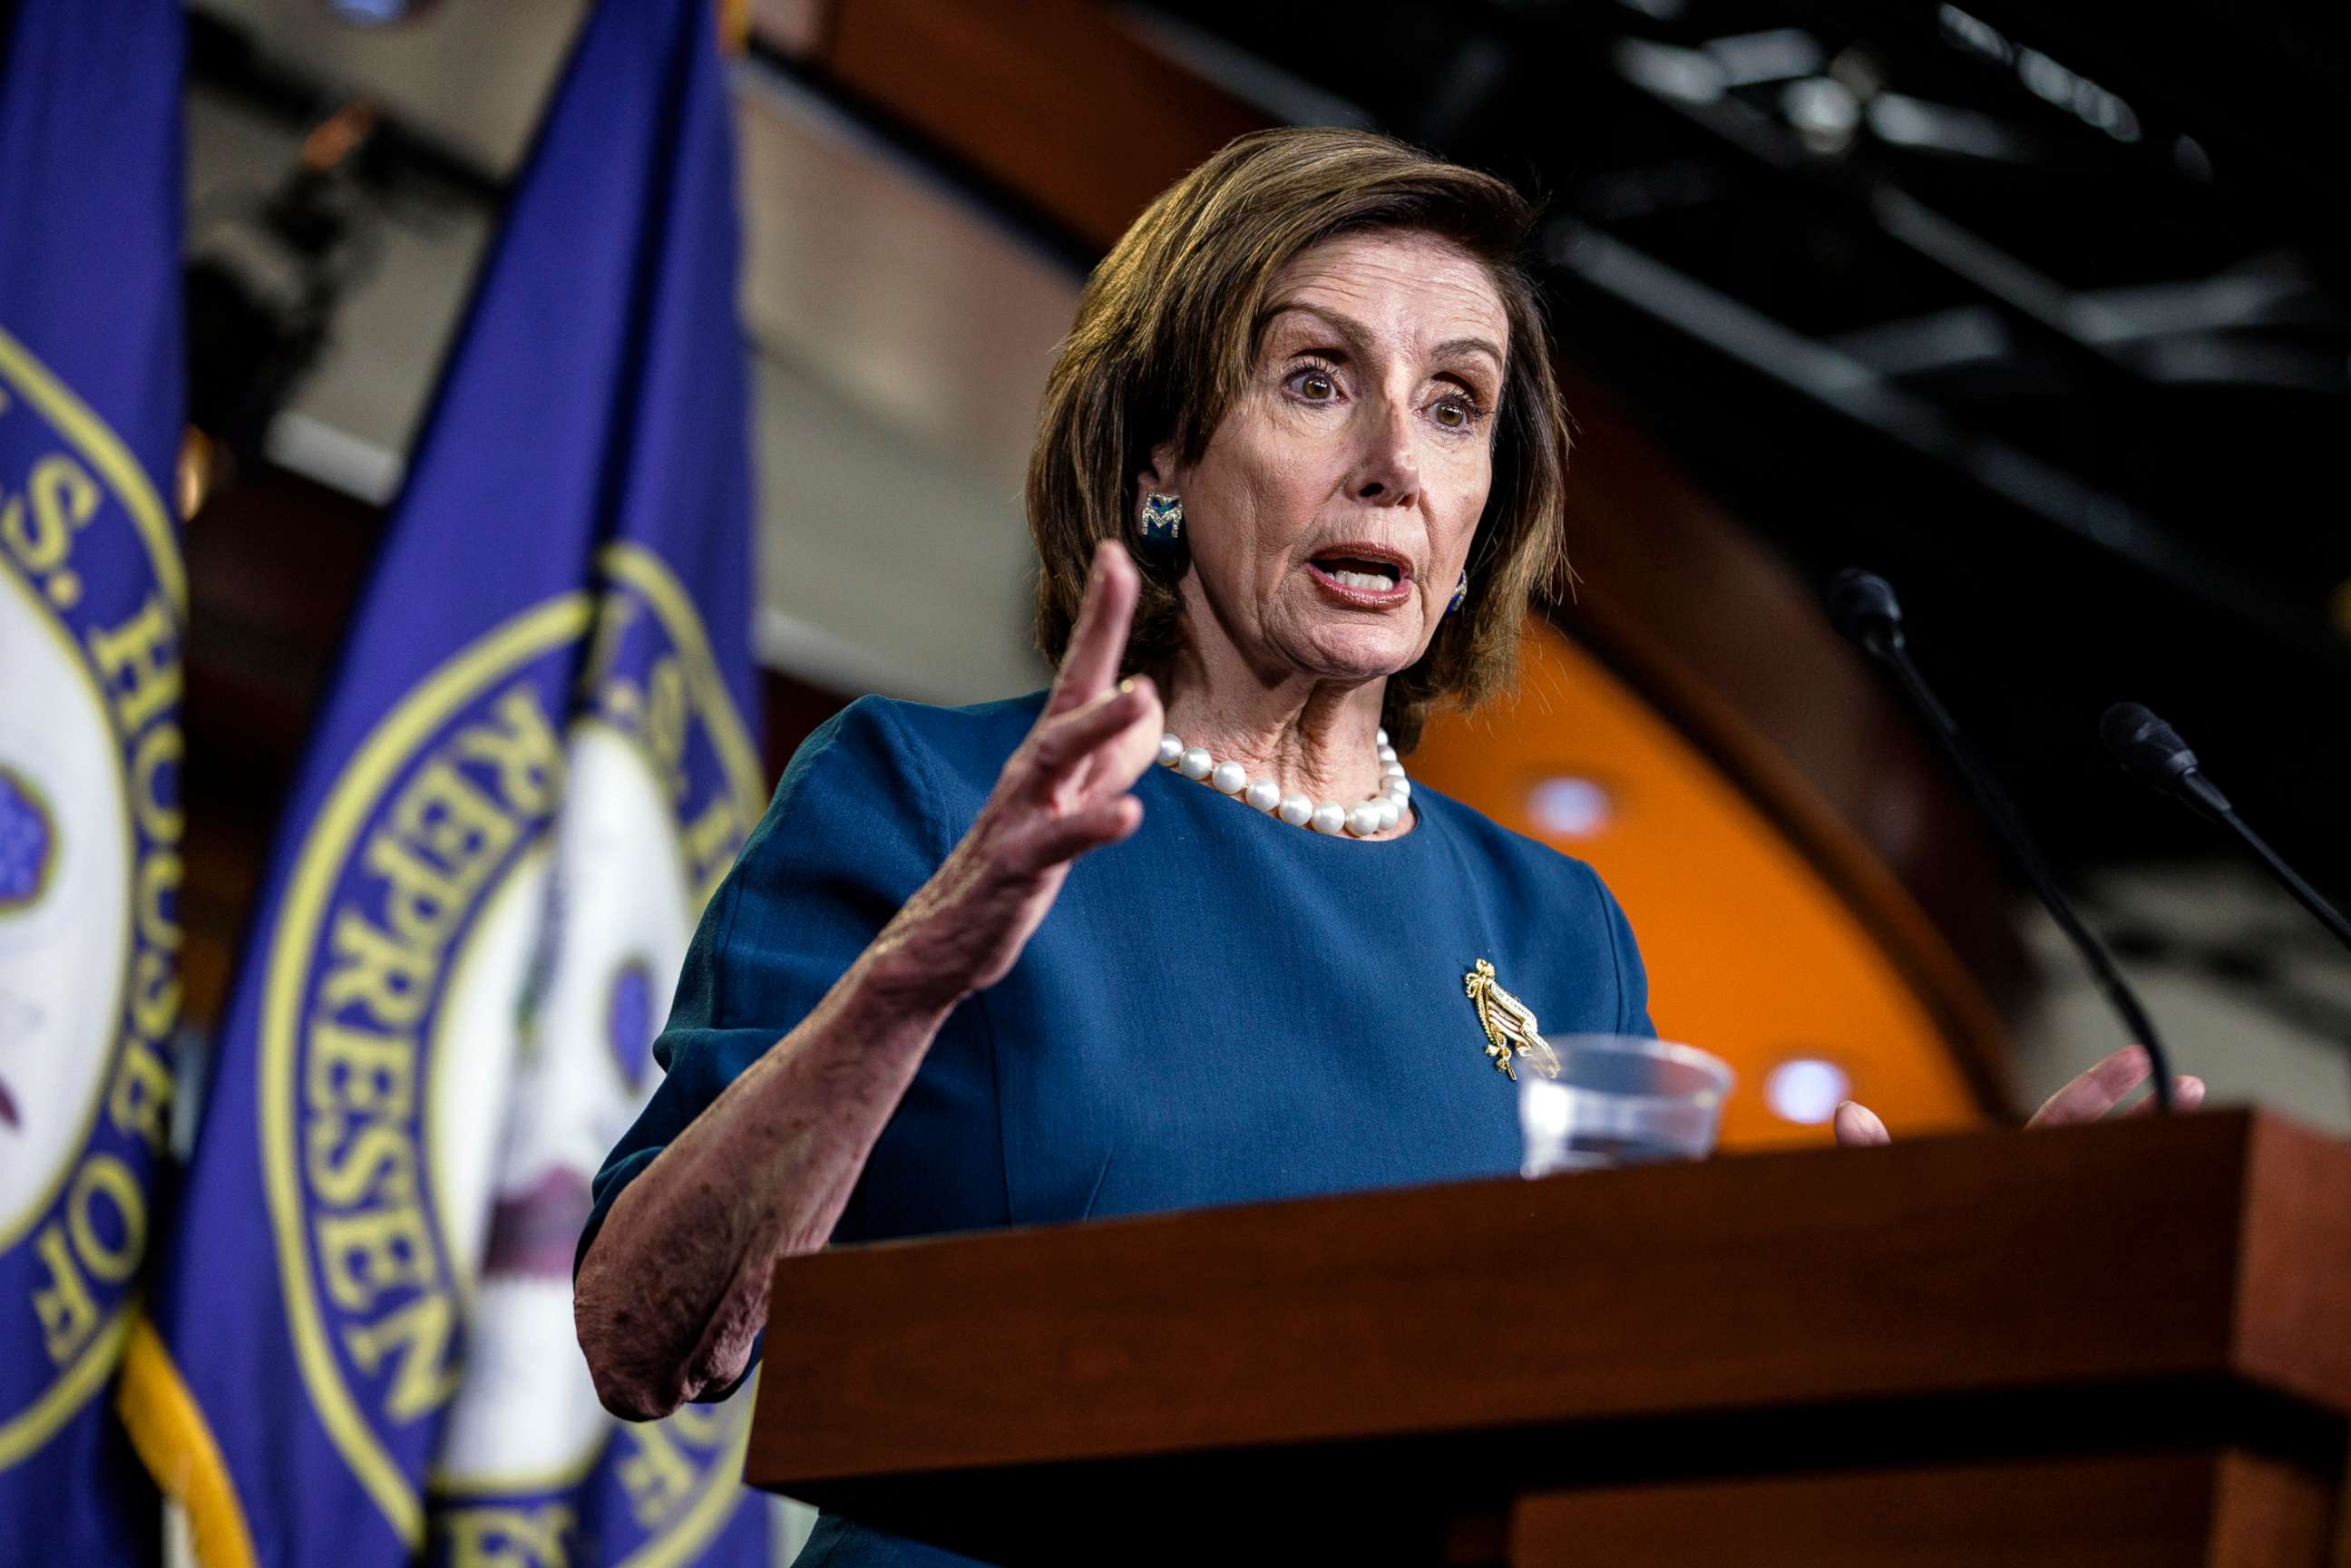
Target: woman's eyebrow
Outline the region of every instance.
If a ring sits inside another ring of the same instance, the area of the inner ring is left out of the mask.
[[[1348,348],[1362,352],[1371,342],[1371,332],[1363,324],[1343,314],[1315,305],[1294,301],[1273,305],[1260,314],[1256,324],[1256,340],[1262,342],[1265,335],[1280,318],[1291,314],[1305,315],[1322,323],[1337,335]],[[1432,349],[1432,358],[1439,360],[1479,353],[1491,360],[1498,373],[1507,368],[1503,350],[1490,340],[1478,335],[1447,340]]]
[[[1437,345],[1432,351],[1433,357],[1442,359],[1462,354],[1481,353],[1491,359],[1498,372],[1505,368],[1506,362],[1501,350],[1489,340],[1481,337],[1468,337],[1450,340]]]
[[[1258,318],[1255,338],[1261,342],[1266,332],[1283,316],[1293,313],[1306,315],[1321,322],[1335,333],[1352,350],[1361,350],[1368,346],[1372,335],[1362,324],[1340,313],[1303,302],[1290,302],[1271,306]]]

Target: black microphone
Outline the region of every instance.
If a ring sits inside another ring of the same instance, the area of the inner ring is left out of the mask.
[[[1927,720],[1980,808],[2060,927],[2081,953],[2104,995],[2123,1020],[2129,1035],[2148,1052],[2156,1105],[2166,1113],[2172,1109],[2172,1085],[2168,1057],[2143,1005],[2060,886],[2004,792],[1968,744],[1908,655],[1898,603],[1889,583],[1875,574],[1851,568],[1834,578],[1825,602],[1833,623],[1841,633],[1886,666],[1907,699]]]
[[[2347,946],[2351,946],[2351,924],[2308,883],[2237,814],[2223,793],[2204,776],[2194,753],[2169,726],[2139,703],[2119,703],[2107,709],[2098,725],[2101,739],[2124,770],[2150,788],[2231,829],[2296,899]]]

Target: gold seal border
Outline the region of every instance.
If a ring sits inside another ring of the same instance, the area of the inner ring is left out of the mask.
[[[758,1384],[758,1371],[733,1397],[743,1402],[735,1435],[723,1458],[715,1458],[706,1469],[703,1493],[665,1533],[651,1534],[635,1553],[623,1560],[616,1568],[673,1568],[698,1554],[710,1537],[726,1523],[741,1500],[740,1491],[751,1427],[750,1410],[754,1408]],[[766,1499],[754,1499],[755,1506],[766,1506]]]
[[[144,541],[155,577],[179,625],[186,625],[187,586],[180,552],[167,514],[147,476],[121,441],[105,423],[12,335],[0,327],[0,378],[14,383],[33,407],[76,444],[110,485]]]
[[[0,382],[5,382],[96,469],[130,517],[178,628],[186,625],[187,592],[183,565],[172,527],[149,477],[115,432],[5,327],[0,327]],[[120,1304],[81,1354],[44,1394],[0,1427],[0,1472],[42,1444],[101,1387],[120,1355],[130,1319],[126,1308]],[[70,647],[74,667],[85,677],[116,745],[109,753],[122,789],[125,836],[134,841],[120,727],[81,647],[63,631],[28,582],[26,590],[47,629]],[[113,1013],[118,1024],[78,1145],[86,1152],[120,1052],[125,1003],[119,999]],[[57,1192],[78,1162],[67,1161],[24,1225],[0,1240],[0,1253],[12,1249],[55,1202]],[[128,954],[123,973],[124,996],[132,981]],[[135,947],[136,937],[126,929],[125,947]]]
[[[270,946],[263,1012],[258,1103],[263,1164],[280,1281],[298,1364],[315,1411],[347,1464],[401,1540],[415,1550],[425,1542],[424,1512],[417,1490],[361,1416],[340,1375],[311,1281],[303,1199],[294,1145],[293,1079],[302,1007],[320,922],[354,838],[391,779],[457,707],[527,661],[580,640],[591,626],[592,608],[588,593],[577,591],[557,596],[510,619],[450,658],[415,686],[371,733],[340,775],[302,846]]]
[[[391,776],[455,707],[527,660],[583,637],[593,628],[595,602],[580,591],[551,599],[486,633],[427,675],[371,732],[341,774],[302,848],[271,946],[264,1006],[259,1101],[263,1160],[281,1282],[300,1369],[319,1417],[354,1475],[402,1541],[418,1549],[425,1540],[425,1510],[418,1490],[376,1437],[342,1382],[311,1281],[290,1104],[301,999],[319,925],[351,841]],[[598,566],[613,580],[637,590],[652,604],[683,659],[744,823],[755,822],[765,802],[758,756],[716,665],[691,597],[660,557],[642,546],[618,541],[599,552]],[[723,1489],[679,1525],[684,1532],[726,1500]],[[729,1479],[738,1465],[713,1469]]]
[[[52,1382],[47,1390],[15,1416],[0,1425],[0,1473],[43,1446],[55,1430],[104,1386],[120,1352],[132,1318],[132,1301],[127,1301],[111,1312],[77,1358]]]
[[[721,677],[699,615],[689,594],[660,556],[642,546],[621,540],[607,546],[600,554],[599,565],[607,577],[638,590],[653,606],[684,662],[747,831],[763,812],[766,801],[762,765],[747,727]]]

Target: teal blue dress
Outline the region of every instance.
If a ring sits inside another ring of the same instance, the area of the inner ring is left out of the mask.
[[[1591,868],[1416,783],[1412,832],[1368,842],[1293,827],[1168,769],[1154,768],[1136,785],[1144,823],[1128,841],[1084,856],[1007,979],[954,1009],[871,1155],[831,1239],[837,1244],[1495,1176],[1519,1166],[1514,1087],[1491,1062],[1463,977],[1483,957],[1550,1032],[1651,1032],[1642,963],[1621,910]],[[733,1079],[804,1017],[961,838],[1042,708],[1040,695],[958,709],[864,697],[825,724],[804,743],[696,932],[656,1054],[666,1077],[598,1175],[584,1252],[617,1194]],[[827,1514],[799,1561],[803,1568],[945,1567],[970,1561]]]

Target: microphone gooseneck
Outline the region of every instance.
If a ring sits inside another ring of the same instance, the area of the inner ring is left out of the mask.
[[[1907,700],[1926,720],[1980,809],[2053,919],[2081,954],[2100,989],[2150,1060],[2155,1103],[2163,1113],[2173,1109],[2170,1061],[2149,1016],[2103,945],[2088,928],[2057,881],[2007,796],[1970,747],[1909,657],[1899,606],[1889,583],[1871,572],[1847,569],[1833,581],[1827,599],[1828,612],[1838,631],[1886,667]]]
[[[2170,727],[2141,704],[2119,702],[2106,710],[2099,724],[2100,737],[2123,770],[2155,790],[2231,829],[2287,890],[2345,946],[2351,946],[2351,923],[2308,883],[2238,815],[2224,794],[2203,775],[2195,754]]]

